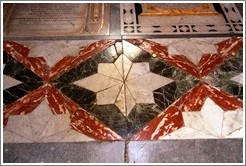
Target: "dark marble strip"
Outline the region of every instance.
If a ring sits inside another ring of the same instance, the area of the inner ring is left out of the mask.
[[[41,83],[42,81],[42,79],[26,67],[24,65],[17,61],[9,55],[6,52],[4,55],[4,62],[6,62],[6,65],[3,72],[4,75],[7,75],[20,81],[27,84],[30,83]]]
[[[40,83],[36,82],[38,83],[33,83],[25,84],[23,83],[9,88],[5,90],[3,90],[3,104],[6,105],[10,104],[14,102],[22,97],[26,95],[30,92],[36,89],[42,85],[42,83]]]
[[[154,104],[136,104],[134,108],[132,110],[128,116],[128,136],[129,138],[135,134],[160,113],[163,111],[158,105]]]
[[[127,130],[128,122],[126,118],[121,112],[116,105],[112,104],[107,104],[109,105],[95,105],[92,109],[88,110],[88,111],[98,119],[101,121],[111,129],[121,136],[122,138],[126,138],[127,136]]]
[[[73,84],[52,84],[57,88],[64,94],[78,104],[78,105],[87,110],[89,110],[95,105],[96,99],[96,95],[95,93],[91,91]]]
[[[113,45],[108,48],[105,50],[99,53],[94,56],[83,62],[79,65],[66,72],[59,77],[53,82],[59,83],[57,82],[64,83],[71,83],[97,73],[98,69],[98,64],[101,63],[112,63],[118,58],[119,54],[117,54],[116,49],[119,51],[120,47],[118,43],[117,46]]]
[[[217,67],[212,71],[205,77],[204,76],[204,81],[208,82],[208,83],[225,91],[241,99],[243,99],[243,85],[242,85],[230,79],[240,74],[241,73],[243,73],[243,51],[244,50],[240,49],[237,54],[233,57],[228,58],[230,59],[225,59],[223,63]]]

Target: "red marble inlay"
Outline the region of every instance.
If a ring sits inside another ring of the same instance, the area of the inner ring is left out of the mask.
[[[223,58],[217,54],[204,54],[199,63],[199,65],[200,73],[201,77],[207,76],[212,70],[223,62]]]
[[[51,109],[54,114],[60,114],[69,113],[73,114],[79,107],[76,103],[71,100],[70,100],[65,96],[58,90],[51,85],[49,83],[47,86],[47,91],[45,97],[46,100]]]
[[[226,111],[234,110],[239,108],[240,110],[243,106],[243,101],[234,96],[227,93],[222,90],[219,89],[211,86],[207,84],[206,87],[207,92],[208,96],[209,97],[218,105],[223,109]]]
[[[25,96],[12,103],[8,105],[4,106],[3,111],[4,118],[6,118],[10,116],[11,115],[18,115],[27,114],[31,112],[40,104],[44,97],[45,93],[45,86],[43,86],[31,92]]]
[[[84,110],[81,108],[79,108],[72,116],[71,114],[72,119],[71,120],[71,127],[75,130],[84,134],[85,134],[90,137],[98,140],[107,141],[119,141],[124,139],[109,128],[104,125],[99,121]]]
[[[27,57],[29,53],[29,48],[26,47],[22,45],[12,41],[4,41],[3,45],[3,49],[9,53],[10,54],[19,54],[24,57]]]
[[[159,57],[163,59],[174,66],[179,68],[199,78],[200,76],[197,66],[192,63],[188,58],[182,55],[169,56],[168,54],[168,50],[166,46],[163,46],[159,44],[152,41],[145,40],[139,39],[129,39],[127,41],[133,44],[135,44],[142,49],[152,54],[154,53],[155,54]]]
[[[173,104],[183,112],[184,111],[199,111],[203,105],[207,97],[206,84],[207,83],[201,82],[192,89],[179,98],[180,99]]]
[[[5,51],[17,61],[21,63],[26,67],[42,78],[45,82],[47,80],[49,71],[49,67],[43,57],[27,57],[29,50],[28,48],[21,45],[17,43],[13,42],[4,42],[3,46]]]
[[[132,142],[134,140],[157,140],[162,136],[166,135],[180,128],[185,125],[184,124],[182,114],[180,110],[174,106],[170,106],[170,107],[160,114],[146,125],[143,129],[131,138]]]
[[[3,127],[5,127],[6,126],[8,122],[8,118],[3,118]]]
[[[188,73],[197,77],[198,78],[200,78],[199,70],[198,70],[197,66],[192,63],[186,56],[182,55],[175,55],[171,57],[163,58],[163,59],[168,62],[174,66],[179,68]]]
[[[56,78],[58,74],[61,74],[70,69],[70,67],[72,63],[76,58],[77,57],[65,57],[63,58],[52,67],[50,73],[49,77],[49,81],[50,81]]]
[[[49,80],[52,80],[56,78],[60,75],[69,70],[80,64],[82,62],[104,50],[115,43],[115,40],[100,40],[102,41],[95,42],[91,44],[80,48],[79,56],[77,57],[66,57],[64,58],[60,61],[51,69],[50,76]]]
[[[221,56],[226,58],[231,56],[232,52],[237,52],[239,48],[243,47],[243,38],[241,37],[232,37],[232,38],[225,40],[221,42],[217,43],[217,50],[219,55],[221,55]]]
[[[48,81],[49,74],[50,68],[47,63],[45,59],[42,57],[28,57],[26,58],[29,62],[28,67],[29,68],[35,73],[39,76],[45,81]]]

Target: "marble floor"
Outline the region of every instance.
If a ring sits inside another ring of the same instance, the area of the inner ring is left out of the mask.
[[[3,121],[4,125],[3,136],[4,143],[50,142],[112,141],[125,141],[183,139],[210,139],[243,138],[243,48],[243,39],[239,37],[219,38],[187,38],[153,39],[99,40],[70,40],[48,41],[4,41],[3,46]]]

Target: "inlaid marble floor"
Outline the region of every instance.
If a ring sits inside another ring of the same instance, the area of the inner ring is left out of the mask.
[[[231,38],[194,38],[172,39],[144,39],[85,41],[6,41],[2,44],[4,49],[3,56],[3,117],[4,129],[3,134],[4,142],[70,142],[100,140],[104,141],[123,140],[151,140],[174,139],[217,138],[243,138],[243,61],[242,38],[238,37]]]

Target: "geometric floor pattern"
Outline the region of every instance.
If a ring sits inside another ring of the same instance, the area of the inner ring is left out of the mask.
[[[4,66],[3,75],[3,117],[4,129],[3,134],[4,142],[70,142],[99,140],[103,141],[126,140],[152,140],[175,139],[218,138],[243,138],[243,128],[243,40],[240,36],[230,38],[222,38],[213,43],[210,39],[172,39],[165,43],[145,39],[109,40],[93,41],[89,44],[78,43],[74,46],[68,44],[66,50],[60,52],[58,44],[49,40],[50,47],[46,48],[46,40],[40,43],[7,41],[3,42],[3,60]],[[53,60],[51,53],[57,54]]]

